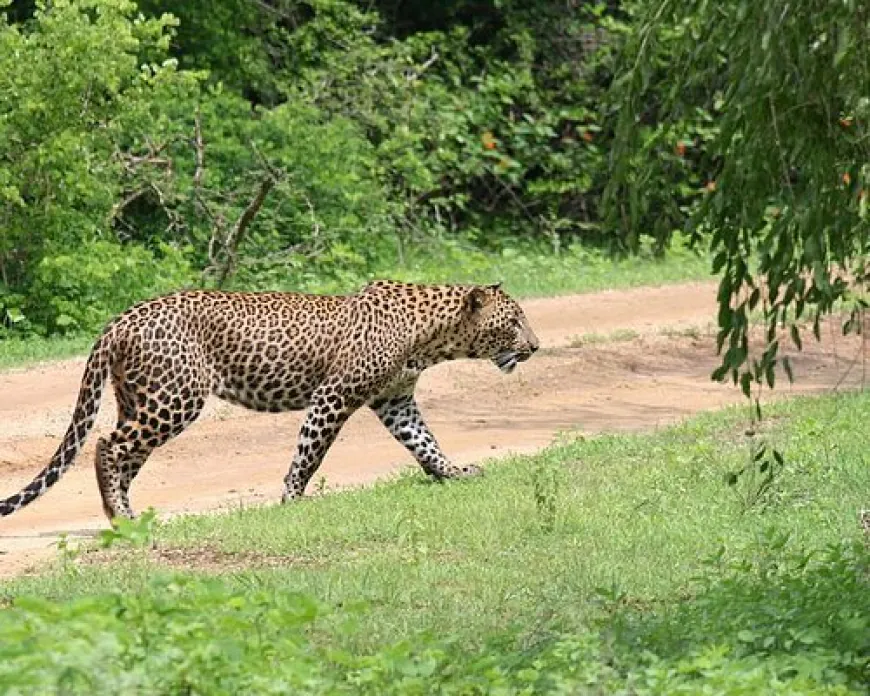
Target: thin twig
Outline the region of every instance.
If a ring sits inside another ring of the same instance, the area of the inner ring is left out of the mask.
[[[195,192],[200,191],[204,170],[204,145],[202,136],[200,108],[197,106],[194,119],[194,136],[195,156],[196,166],[193,181]]]
[[[319,239],[321,228],[317,218],[315,209],[311,201],[308,196],[302,193],[302,197],[304,198],[310,214],[312,222],[312,239],[316,241]]]
[[[424,63],[412,70],[406,71],[405,76],[408,81],[412,82],[416,80],[435,63],[440,59],[440,55],[433,49],[430,58],[425,61]]]
[[[791,196],[791,200],[795,201],[795,196],[791,181],[789,174],[789,169],[784,152],[778,126],[778,119],[776,110],[772,96],[768,98],[771,115],[771,119],[777,146],[780,157],[784,180]]]

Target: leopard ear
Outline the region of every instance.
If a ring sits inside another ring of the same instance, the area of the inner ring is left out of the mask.
[[[498,290],[501,288],[502,282],[503,281],[499,281],[498,283],[492,284],[488,286],[487,287],[492,290]]]
[[[488,292],[488,288],[482,287],[473,287],[466,295],[464,299],[464,309],[467,314],[472,315],[476,314],[487,304],[492,300]]]

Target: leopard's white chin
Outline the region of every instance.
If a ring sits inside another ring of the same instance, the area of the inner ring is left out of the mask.
[[[519,361],[519,357],[517,353],[512,351],[507,351],[496,355],[493,359],[494,364],[504,373],[508,374],[512,373],[516,367]]]

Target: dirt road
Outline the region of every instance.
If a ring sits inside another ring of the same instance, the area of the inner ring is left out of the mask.
[[[711,284],[693,284],[527,301],[523,304],[544,348],[507,378],[487,362],[460,361],[435,367],[422,377],[418,395],[424,414],[448,455],[462,463],[515,452],[528,452],[547,445],[561,431],[638,430],[667,424],[698,411],[741,401],[735,388],[711,383],[708,376],[717,363],[710,326],[715,314],[715,287]],[[211,510],[246,502],[277,501],[294,446],[301,414],[258,415],[214,400],[198,423],[154,454],[132,488],[132,502],[138,510],[152,505],[162,514]],[[84,362],[78,359],[0,374],[0,497],[18,491],[47,463],[68,424]],[[86,536],[105,526],[92,466],[96,433],[110,431],[115,411],[111,396],[105,397],[97,426],[74,468],[43,498],[11,517],[0,520],[0,576],[18,573],[51,554],[60,533]],[[320,470],[329,487],[366,483],[410,464],[412,460],[368,412],[358,412],[347,425]],[[813,392],[861,384],[860,341],[841,337],[818,344],[806,340],[805,351],[794,358],[797,385],[779,389],[784,394]],[[599,340],[618,332],[621,341]]]

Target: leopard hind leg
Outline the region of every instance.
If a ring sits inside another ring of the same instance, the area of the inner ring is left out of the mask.
[[[109,437],[98,440],[95,461],[96,475],[105,513],[110,522],[119,517],[131,519],[135,516],[129,500],[130,486],[152,452],[180,433],[200,416],[208,391],[201,385],[179,380],[169,384],[155,379],[142,378],[135,372],[125,378],[115,380],[115,394],[118,407],[118,423]]]

